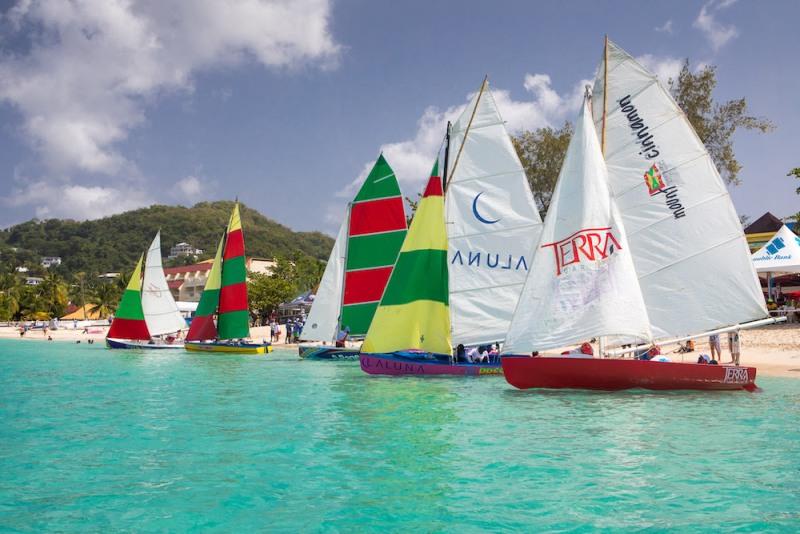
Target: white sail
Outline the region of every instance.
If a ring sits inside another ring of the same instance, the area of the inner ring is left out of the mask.
[[[587,98],[578,119],[551,201],[537,249],[505,342],[503,353],[523,354],[584,341],[603,335],[614,335],[648,341],[651,337],[648,317],[634,268],[624,226],[608,187],[606,170],[599,144],[592,122]]]
[[[758,273],[759,272],[794,273],[800,273],[800,236],[796,235],[784,224],[775,235],[763,246],[758,251],[752,255],[752,259]]]
[[[154,336],[178,332],[186,327],[186,323],[180,313],[169,289],[163,270],[161,254],[160,235],[160,230],[151,244],[146,257],[142,291],[142,306],[146,324],[151,335]]]
[[[765,303],[738,217],[725,186],[710,156],[686,118],[663,85],[621,48],[608,42],[608,68],[601,62],[595,84],[593,118],[598,134],[602,136],[604,97],[607,105],[604,152],[612,192],[622,216],[654,335],[659,338],[686,335],[766,317]],[[605,71],[607,75],[607,95],[603,95]]]
[[[518,298],[531,264],[531,254],[537,243],[541,229],[541,220],[523,169],[488,86],[488,82],[484,82],[483,90],[477,93],[451,130],[450,161],[453,169],[446,193],[446,213],[448,240],[450,307],[453,343],[470,345],[504,340]]]
[[[345,266],[345,250],[347,242],[347,218],[345,218],[340,228],[312,306],[301,335],[301,339],[309,341],[328,342],[334,341],[336,337],[342,300],[343,282],[343,277]]]

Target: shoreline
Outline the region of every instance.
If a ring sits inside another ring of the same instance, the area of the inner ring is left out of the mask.
[[[741,331],[741,365],[757,367],[759,376],[772,376],[800,378],[800,324],[780,324]],[[41,330],[29,330],[24,337],[20,337],[18,328],[5,326],[0,328],[0,339],[47,342],[47,336],[53,337],[51,342],[64,343],[88,342],[91,338],[94,343],[103,345],[108,327],[93,327],[85,334],[82,329],[63,328],[56,330],[49,330],[46,336]],[[692,353],[682,355],[666,353],[676,361],[693,361],[697,355],[710,352],[707,340],[696,340],[696,350]],[[257,340],[268,337],[268,327],[257,327],[252,329],[252,339]],[[723,362],[730,358],[727,345],[727,338],[722,336]],[[273,347],[283,349],[296,349],[299,344],[273,343]]]

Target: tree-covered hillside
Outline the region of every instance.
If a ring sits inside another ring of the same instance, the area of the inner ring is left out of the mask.
[[[93,273],[129,271],[149,244],[157,230],[161,228],[162,254],[166,259],[170,247],[179,242],[186,242],[205,251],[203,258],[211,257],[224,230],[233,206],[231,201],[214,202],[203,202],[191,207],[157,205],[91,221],[78,221],[54,219],[41,221],[33,220],[14,226],[0,232],[0,260],[6,268],[38,261],[41,256],[61,256],[63,263],[57,271],[65,275],[80,272]],[[318,232],[296,232],[264,216],[257,211],[240,204],[248,256],[272,258],[277,256],[290,257],[299,254],[326,260],[333,244],[332,238]]]

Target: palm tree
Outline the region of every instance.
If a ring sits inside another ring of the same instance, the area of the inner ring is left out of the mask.
[[[119,299],[119,292],[116,286],[111,283],[101,283],[95,290],[93,295],[90,300],[92,304],[89,308],[89,312],[93,314],[99,314],[100,318],[106,318],[116,310],[116,306]]]
[[[20,309],[21,283],[19,277],[12,273],[0,275],[0,319],[9,320],[13,318],[18,314]]]
[[[63,314],[68,302],[68,286],[60,275],[53,273],[48,273],[42,282],[38,287],[38,292],[43,309],[38,311],[45,311],[51,316],[59,317]]]

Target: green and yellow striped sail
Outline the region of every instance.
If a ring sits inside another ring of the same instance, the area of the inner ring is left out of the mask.
[[[451,349],[447,258],[448,245],[445,226],[443,192],[436,162],[405,239],[390,279],[362,346],[362,352],[373,353],[386,353],[411,349],[450,355]]]
[[[216,254],[194,316],[190,325],[189,331],[186,337],[187,341],[195,341],[215,339],[218,333],[214,321],[214,316],[217,312],[221,282],[221,271],[224,237],[220,240]]]

